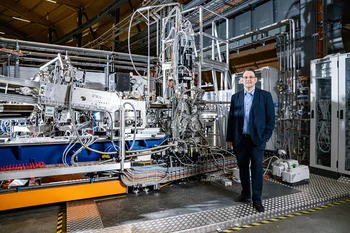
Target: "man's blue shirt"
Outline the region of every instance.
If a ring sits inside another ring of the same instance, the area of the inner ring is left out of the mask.
[[[254,89],[251,93],[249,93],[246,91],[244,91],[244,119],[243,134],[250,134],[249,123],[249,117],[253,100],[254,96],[255,88]]]

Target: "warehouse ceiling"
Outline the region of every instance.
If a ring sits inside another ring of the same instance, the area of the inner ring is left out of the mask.
[[[174,2],[169,0],[64,0],[0,0],[0,37],[37,42],[50,43],[71,46],[128,52],[126,40],[130,16],[134,10],[146,5],[156,5],[165,2]],[[203,0],[195,1],[187,0],[179,1],[184,6],[203,4],[212,11],[224,13],[237,6],[250,1],[244,0],[227,0],[223,1]],[[147,54],[146,32],[147,34],[146,25],[141,20],[132,30],[131,34],[136,35],[131,45],[133,53],[143,54]],[[240,71],[245,64],[238,64],[231,69],[234,71]],[[241,55],[237,57],[233,54],[231,61],[242,59]],[[252,50],[248,55],[257,51]],[[257,63],[253,66],[260,67]],[[104,41],[100,44],[100,38]],[[275,54],[273,48],[271,53]],[[206,19],[210,22],[210,17]]]
[[[126,0],[29,0],[0,0],[0,36],[6,38],[26,40],[30,41],[75,46],[79,46],[79,36],[81,36],[81,47],[93,40],[112,28],[113,24],[117,23],[131,14],[133,10],[145,5],[154,4],[158,1]],[[140,31],[145,27],[141,25],[134,29]],[[125,41],[125,35],[121,35],[120,39]],[[81,19],[80,24],[78,23],[79,15]]]
[[[117,18],[122,18],[131,13],[133,9],[140,7],[142,3],[145,4],[145,1],[137,0],[130,1],[126,0],[55,0],[0,0],[0,36],[13,39],[19,39],[38,42],[49,42],[59,44],[77,46],[77,34],[81,33],[82,39],[82,45],[98,37],[112,27],[113,23],[117,23]],[[82,27],[89,23],[88,27],[84,27],[78,28],[78,20],[80,14]]]

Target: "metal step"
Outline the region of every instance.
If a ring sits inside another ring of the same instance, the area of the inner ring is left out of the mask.
[[[100,229],[103,230],[103,224],[101,219],[96,205],[93,199],[87,199],[89,200],[84,200],[69,202],[67,202],[67,232],[80,232],[86,230]]]

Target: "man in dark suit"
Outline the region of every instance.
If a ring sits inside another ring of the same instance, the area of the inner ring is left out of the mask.
[[[244,90],[234,94],[231,99],[230,111],[228,119],[227,140],[227,146],[230,150],[233,146],[236,155],[239,169],[242,188],[241,195],[236,198],[235,201],[242,202],[249,202],[252,197],[253,205],[258,212],[264,212],[264,207],[262,204],[261,198],[263,183],[263,159],[266,143],[272,135],[275,123],[275,112],[273,103],[271,93],[255,87],[257,78],[254,70],[250,68],[244,71],[242,79]],[[251,194],[250,181],[250,177],[249,166],[251,162],[252,190]]]

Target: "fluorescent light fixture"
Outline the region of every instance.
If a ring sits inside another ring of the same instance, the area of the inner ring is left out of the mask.
[[[5,34],[5,33],[0,31],[1,36],[2,35]]]
[[[52,0],[45,0],[52,3],[58,3],[56,1]]]
[[[73,38],[69,40],[64,44],[68,44],[72,42],[73,42]]]
[[[28,20],[16,17],[12,17],[12,18],[17,20],[26,22],[30,23],[30,21]]]

